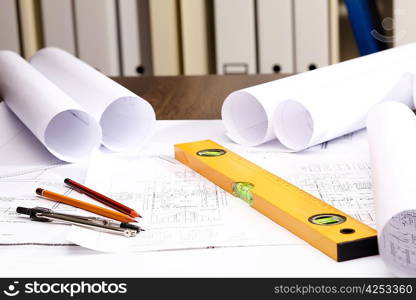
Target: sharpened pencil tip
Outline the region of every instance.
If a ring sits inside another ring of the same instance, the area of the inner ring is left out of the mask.
[[[137,213],[137,212],[133,210],[130,212],[130,216],[134,218],[138,218],[137,217],[141,218],[142,216]]]
[[[36,189],[36,194],[40,195],[41,197],[42,195],[42,194],[44,190],[45,189],[39,188]]]

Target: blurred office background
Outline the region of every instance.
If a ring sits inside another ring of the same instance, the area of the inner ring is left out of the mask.
[[[295,73],[309,70],[416,40],[416,29],[413,12],[416,12],[416,1],[411,0],[114,0],[0,0],[0,49],[13,50],[28,58],[39,49],[48,46],[60,47],[73,54],[110,76],[174,75]]]

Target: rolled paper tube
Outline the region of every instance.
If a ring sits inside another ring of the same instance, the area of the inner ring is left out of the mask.
[[[146,101],[77,58],[61,49],[53,48],[44,48],[36,53],[31,59],[30,63],[58,87],[70,96],[82,107],[91,114],[102,127],[103,135],[102,144],[112,151],[135,152],[150,136],[153,130],[155,123],[155,113],[151,105]]]
[[[101,129],[97,121],[69,96],[53,84],[43,75],[16,53],[9,51],[0,51],[0,96],[12,111],[53,155],[62,160],[69,162],[74,162],[87,159],[93,150],[99,147],[102,138]]]
[[[390,271],[399,276],[416,277],[416,203],[415,199],[416,191],[415,179],[416,161],[416,117],[410,109],[401,103],[387,102],[375,106],[370,112],[367,120],[367,124],[370,152],[373,186],[376,211],[376,221],[378,232],[378,241],[380,254]]]
[[[365,127],[365,120],[368,112],[372,106],[380,102],[389,100],[400,102],[412,107],[412,76],[416,71],[416,43],[413,43],[318,69],[233,92],[225,100],[222,109],[222,119],[228,135],[234,141],[244,145],[253,146],[261,144],[276,138],[288,149],[292,151],[298,151]]]

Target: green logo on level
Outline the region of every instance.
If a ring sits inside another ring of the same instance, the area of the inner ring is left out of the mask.
[[[227,152],[226,151],[222,149],[206,149],[197,152],[197,155],[201,156],[210,157],[215,157],[223,155]]]
[[[237,197],[243,200],[249,204],[250,206],[253,202],[253,196],[250,190],[254,188],[254,184],[247,182],[236,182],[232,184],[232,186],[233,194]]]

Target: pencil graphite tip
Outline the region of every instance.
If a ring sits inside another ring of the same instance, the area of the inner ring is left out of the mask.
[[[42,195],[42,194],[44,190],[45,189],[39,188],[36,189],[36,194],[40,195],[41,197]]]

